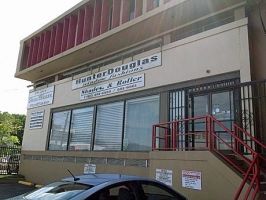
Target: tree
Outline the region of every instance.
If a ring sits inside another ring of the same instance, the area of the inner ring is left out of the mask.
[[[14,114],[10,114],[7,112],[0,112],[0,145],[20,145],[22,141],[22,137],[24,129],[26,116],[24,115]]]

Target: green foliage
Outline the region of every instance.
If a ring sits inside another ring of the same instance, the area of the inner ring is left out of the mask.
[[[6,112],[0,112],[0,145],[20,145],[22,140],[22,137],[24,129],[26,116],[24,115],[14,114],[10,114]]]

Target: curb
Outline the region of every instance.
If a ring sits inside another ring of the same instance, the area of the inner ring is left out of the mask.
[[[40,185],[36,184],[35,186],[36,188],[40,188],[44,186],[42,185]]]
[[[32,187],[39,188],[43,187],[43,185],[37,184],[32,183],[27,181],[18,181],[18,183],[26,186],[31,186]]]
[[[18,181],[18,183],[23,185],[30,186],[34,186],[34,184],[30,182],[24,181]]]

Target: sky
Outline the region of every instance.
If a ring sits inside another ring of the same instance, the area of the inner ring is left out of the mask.
[[[16,69],[18,54],[20,45],[20,41],[49,22],[80,2],[82,0],[4,0],[0,0],[0,26],[1,24],[0,33],[0,112],[7,112],[15,114],[26,114],[27,108],[27,103],[29,91],[28,85],[31,85],[31,82],[25,81],[14,77]]]

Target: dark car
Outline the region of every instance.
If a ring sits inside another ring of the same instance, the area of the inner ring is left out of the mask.
[[[62,181],[52,183],[26,195],[22,195],[11,199],[33,199],[48,200],[46,199],[57,200],[61,199],[68,200],[68,199],[75,200],[142,200],[186,200],[186,198],[168,186],[162,183],[155,180],[149,179],[143,177],[123,175],[117,174],[88,174],[90,175],[85,175],[63,179]]]

